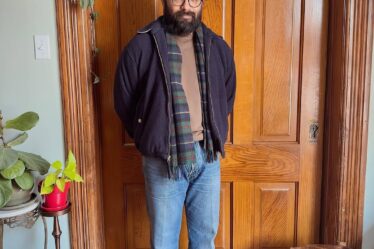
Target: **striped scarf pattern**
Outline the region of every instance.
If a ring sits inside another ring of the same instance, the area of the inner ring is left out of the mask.
[[[170,179],[178,179],[182,176],[181,167],[185,167],[192,175],[195,168],[196,160],[194,148],[194,142],[191,129],[190,116],[187,100],[183,89],[181,73],[182,69],[182,55],[175,39],[167,32],[166,36],[168,51],[168,57],[170,73],[170,80],[172,100],[172,107],[173,113],[171,121],[170,152],[171,157],[168,163],[168,173]],[[202,109],[202,116],[204,132],[204,149],[207,163],[217,159],[217,155],[214,151],[213,141],[210,129],[208,101],[205,67],[205,62],[203,44],[203,33],[200,25],[197,29],[193,39],[194,45],[198,80],[200,89]]]

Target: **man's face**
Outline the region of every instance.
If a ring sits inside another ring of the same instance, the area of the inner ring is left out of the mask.
[[[202,16],[202,11],[203,3],[200,4],[200,6],[194,8],[190,6],[188,0],[185,0],[182,5],[177,5],[173,3],[173,0],[164,0],[164,14],[166,27],[166,31],[172,34],[176,35],[183,36],[187,35],[196,30],[196,28],[200,25]]]

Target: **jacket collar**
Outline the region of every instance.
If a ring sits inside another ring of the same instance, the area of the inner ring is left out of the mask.
[[[162,26],[162,20],[163,16],[160,16],[159,18],[147,25],[142,29],[138,30],[138,34],[142,34],[151,33],[155,40],[157,49],[159,53],[162,65],[168,65],[168,50],[167,45],[166,34]],[[203,32],[203,39],[205,59],[206,59],[209,52],[209,48],[212,42],[213,38],[217,36],[214,32],[209,29],[205,24],[201,23]],[[170,80],[170,75],[169,66],[162,67],[165,71],[166,77]],[[207,67],[207,60],[205,64]]]

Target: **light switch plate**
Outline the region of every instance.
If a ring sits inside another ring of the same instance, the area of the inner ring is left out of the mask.
[[[34,43],[35,55],[35,59],[50,59],[50,46],[49,35],[34,35]]]

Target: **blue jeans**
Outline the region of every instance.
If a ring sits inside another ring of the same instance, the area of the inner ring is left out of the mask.
[[[168,179],[168,175],[166,163],[164,160],[154,157],[142,156],[145,183],[147,211],[151,227],[150,241],[152,249],[178,249],[179,245],[179,240],[183,210],[185,204],[189,242],[188,249],[215,249],[214,240],[217,233],[219,222],[220,192],[220,184],[221,180],[220,167],[220,156],[214,162],[208,163],[204,160],[204,151],[199,142],[195,142],[194,146],[197,162],[194,169],[189,172],[183,166],[183,177],[178,180]]]

